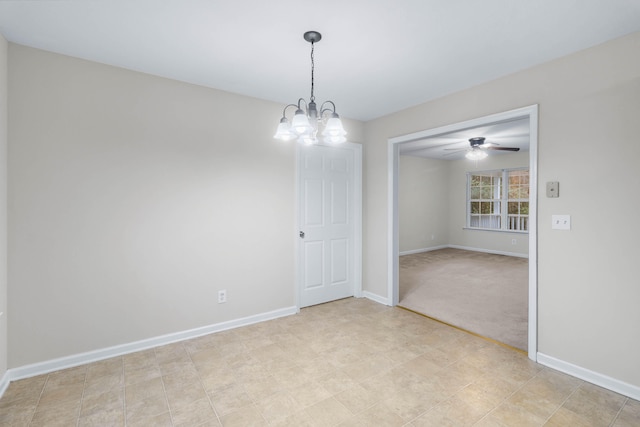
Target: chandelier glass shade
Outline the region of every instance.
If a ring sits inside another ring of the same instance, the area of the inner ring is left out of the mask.
[[[318,132],[324,142],[331,144],[346,142],[346,132],[336,111],[335,104],[331,101],[325,101],[318,110],[314,94],[314,49],[315,43],[321,40],[321,33],[314,31],[309,31],[304,34],[304,39],[311,43],[311,95],[308,103],[301,97],[296,104],[289,104],[284,108],[282,117],[276,131],[274,138],[285,141],[296,139],[299,143],[310,145],[318,143]],[[287,118],[287,112],[296,108],[291,121]]]

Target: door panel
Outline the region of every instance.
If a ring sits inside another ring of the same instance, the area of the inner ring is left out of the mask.
[[[353,202],[354,176],[354,151],[347,149],[314,145],[301,147],[299,163],[300,183],[299,207],[300,229],[304,234],[299,246],[301,272],[300,307],[318,304],[354,295],[354,216]]]
[[[349,241],[346,239],[334,239],[331,243],[331,284],[335,285],[343,283],[348,280],[348,273],[349,269],[348,262],[349,261],[348,250]]]
[[[304,241],[303,246],[305,263],[304,288],[307,289],[322,287],[324,282],[322,265],[324,264],[323,260],[324,254],[324,242],[320,241]]]
[[[324,196],[324,182],[320,179],[309,179],[305,181],[304,212],[305,212],[304,223],[308,226],[322,226],[324,223],[324,208],[323,204]]]
[[[348,188],[348,181],[343,181],[339,182],[331,182],[331,221],[333,225],[348,225],[349,209],[348,197],[349,193]]]

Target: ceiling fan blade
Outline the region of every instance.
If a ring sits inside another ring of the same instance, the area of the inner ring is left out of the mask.
[[[443,154],[443,157],[452,156],[457,154],[458,152],[467,151],[466,148],[465,150],[461,150],[451,151]]]
[[[489,150],[511,151],[512,151],[516,152],[520,150],[520,148],[516,147],[484,147],[484,149]]]
[[[446,148],[442,150],[446,151],[461,151],[468,150],[468,148]]]

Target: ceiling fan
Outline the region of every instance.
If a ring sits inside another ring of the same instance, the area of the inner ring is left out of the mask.
[[[460,148],[444,149],[447,151],[461,151],[466,150],[467,152],[464,157],[474,160],[478,160],[487,157],[485,150],[492,150],[509,151],[516,152],[521,149],[517,147],[502,147],[498,144],[489,142],[485,143],[486,137],[475,137],[469,139],[470,148]]]

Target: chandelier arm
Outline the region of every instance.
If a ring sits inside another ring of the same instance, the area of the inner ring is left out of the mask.
[[[303,103],[306,111],[308,109],[308,105],[305,99],[303,98],[299,98],[297,105],[298,110],[299,109],[302,109],[301,104]]]
[[[329,111],[334,114],[336,113],[336,107],[333,101],[327,100],[329,101],[326,101],[321,104],[320,113],[321,115],[325,113],[327,111]],[[325,108],[326,103],[327,104],[331,104],[332,108]]]
[[[283,110],[283,115],[282,113],[283,118],[286,118],[286,110],[290,107],[300,108],[295,104],[289,104],[285,106]]]

